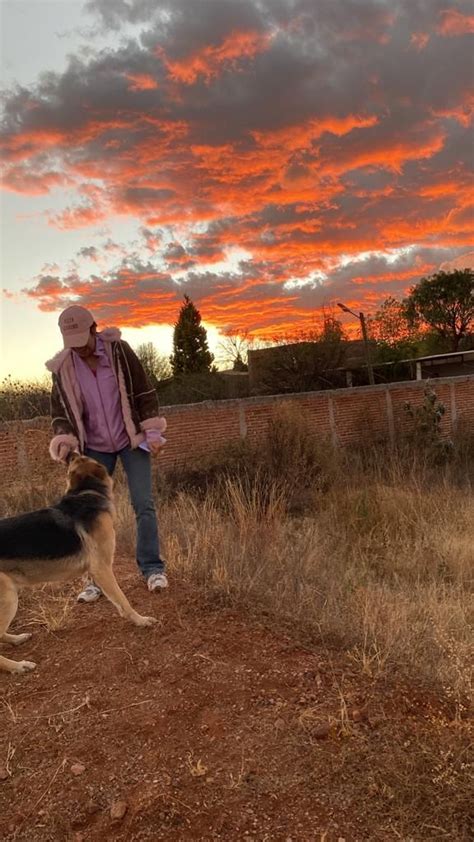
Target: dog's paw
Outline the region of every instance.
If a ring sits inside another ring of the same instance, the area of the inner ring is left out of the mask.
[[[32,635],[31,633],[21,633],[23,634],[16,635],[14,640],[12,640],[13,645],[18,646],[24,643],[28,640],[31,639]]]
[[[14,672],[17,674],[24,674],[34,670],[36,667],[36,663],[29,661],[19,661],[16,665]]]
[[[141,627],[148,627],[156,623],[157,623],[157,619],[152,616],[140,616],[134,621],[136,626]]]

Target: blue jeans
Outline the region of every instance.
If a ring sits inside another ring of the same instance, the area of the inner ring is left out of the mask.
[[[127,478],[130,497],[136,518],[137,530],[137,537],[136,560],[143,577],[148,578],[151,574],[164,572],[165,565],[160,556],[158,529],[156,514],[152,491],[151,458],[149,453],[140,448],[134,449],[128,447],[116,452],[108,453],[96,451],[86,448],[85,455],[94,459],[103,465],[111,477],[114,471],[118,456],[121,461]]]

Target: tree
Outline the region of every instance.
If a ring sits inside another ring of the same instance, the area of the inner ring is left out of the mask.
[[[152,384],[156,387],[160,381],[168,379],[172,374],[171,366],[168,358],[164,355],[160,354],[152,342],[147,342],[139,345],[135,351],[141,363]]]
[[[326,316],[321,330],[302,331],[295,337],[280,340],[277,347],[269,349],[268,358],[264,361],[258,376],[263,391],[271,393],[300,392],[326,387],[331,384],[326,373],[341,366],[344,360],[347,342],[341,322],[331,316]]]
[[[258,346],[253,336],[245,329],[236,333],[230,331],[226,333],[219,343],[219,357],[222,362],[228,365],[232,365],[234,371],[248,371],[248,351],[253,349]]]
[[[206,329],[201,325],[201,315],[189,297],[185,295],[183,304],[181,308],[177,322],[174,327],[173,344],[174,354],[169,358],[174,375],[209,372],[214,358],[208,349]]]
[[[380,362],[397,361],[410,358],[417,355],[422,337],[419,327],[414,325],[410,320],[405,303],[394,298],[390,297],[383,302],[379,310],[370,318],[368,327],[370,336],[376,343],[376,361]]]
[[[322,330],[316,338],[322,352],[327,356],[330,363],[335,366],[339,365],[343,361],[345,344],[347,340],[342,323],[334,316],[325,314],[324,318]]]
[[[472,331],[474,324],[474,271],[467,268],[463,270],[456,270],[448,272],[440,271],[430,277],[422,278],[418,284],[412,288],[405,302],[407,314],[410,321],[414,326],[420,325],[429,327],[438,334],[446,344],[447,350],[455,352],[459,349],[461,343]]]

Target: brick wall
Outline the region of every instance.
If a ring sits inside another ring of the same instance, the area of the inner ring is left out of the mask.
[[[408,429],[410,423],[404,410],[407,400],[414,405],[422,404],[425,381],[413,381],[376,386],[279,396],[259,397],[166,407],[161,408],[168,421],[167,447],[159,459],[159,465],[164,471],[193,463],[196,458],[222,449],[229,442],[236,442],[245,437],[255,440],[264,433],[275,406],[279,402],[288,402],[300,408],[313,421],[315,435],[330,439],[337,445],[345,445],[370,440],[395,440],[396,436]],[[50,436],[49,419],[38,418],[30,421],[17,421],[0,424],[0,474],[3,488],[28,479],[44,482],[62,472],[63,468],[52,463],[47,452]],[[449,436],[460,423],[471,424],[474,416],[474,375],[432,380],[437,395],[447,409],[442,423],[444,433]]]

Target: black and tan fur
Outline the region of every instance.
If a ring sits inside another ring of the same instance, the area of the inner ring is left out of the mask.
[[[115,533],[113,519],[112,481],[104,467],[94,460],[76,454],[69,463],[66,494],[58,503],[48,508],[0,520],[0,641],[17,646],[30,638],[31,634],[9,634],[7,631],[17,611],[19,588],[69,580],[87,572],[121,614],[137,626],[148,626],[155,622],[154,618],[140,615],[133,609],[117,583],[112,567],[115,548]],[[0,655],[0,670],[22,674],[35,668],[35,663],[28,661],[15,661]]]

